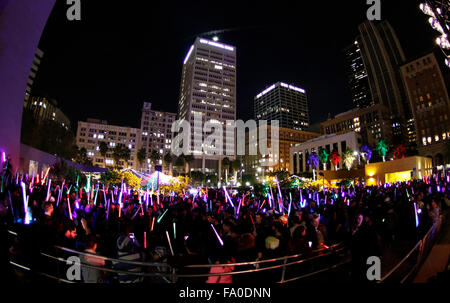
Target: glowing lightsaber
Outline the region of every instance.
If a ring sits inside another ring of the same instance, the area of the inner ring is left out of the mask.
[[[239,216],[240,209],[241,205],[240,201],[238,201],[238,206],[236,218],[236,220]]]
[[[151,230],[152,232],[154,228],[155,218],[155,217],[153,217],[151,226]]]
[[[220,237],[213,225],[212,223],[211,226],[218,240],[222,247],[223,245],[224,247],[224,243],[223,241]]]
[[[157,219],[157,223],[159,224],[167,212],[168,210],[167,208],[162,215]]]
[[[301,206],[300,204],[301,208],[305,208],[306,204],[306,200],[307,199],[303,200],[300,202]]]
[[[95,195],[94,204],[95,206],[96,204],[97,199],[99,188],[97,184],[97,186]]]
[[[69,196],[69,194],[67,194],[67,201],[69,214],[70,220],[74,221],[73,220],[71,208]]]
[[[171,242],[168,232],[167,230],[166,233],[166,234],[170,249],[172,256],[174,256],[174,253]]]
[[[419,224],[419,220],[417,210],[417,206],[415,202],[414,203],[415,216],[416,224],[416,228],[417,228]]]
[[[290,215],[292,202],[292,197],[291,193],[289,193],[290,201],[288,209],[288,217]]]
[[[174,239],[176,239],[176,222],[173,222],[173,229],[174,235]]]
[[[51,179],[49,179],[47,191],[46,201],[49,201],[50,197],[50,191],[51,183]]]
[[[48,167],[44,177],[45,178],[41,179],[41,184],[44,185],[45,183],[45,181],[48,175],[50,168],[51,167]]]
[[[223,188],[225,195],[229,202],[232,206],[234,208],[235,208],[234,204],[233,204],[231,199],[230,196],[229,196],[225,186],[223,186]]]
[[[147,234],[148,233],[144,232],[144,249],[148,248],[147,247]]]
[[[24,212],[25,216],[24,220],[26,219],[27,211],[27,199],[26,190],[26,186],[24,182],[21,182],[21,186],[22,190],[23,200]]]

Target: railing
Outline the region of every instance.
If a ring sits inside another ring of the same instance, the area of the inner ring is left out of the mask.
[[[412,278],[416,275],[421,266],[430,252],[435,242],[436,237],[439,233],[442,224],[443,216],[440,216],[438,222],[433,225],[428,231],[426,235],[410,250],[402,260],[387,273],[384,275],[378,283],[389,282],[401,283],[410,282]]]
[[[17,269],[26,273],[45,277],[63,283],[74,283],[66,279],[66,275],[61,275],[61,267],[67,266],[67,259],[57,256],[61,253],[75,256],[88,256],[103,260],[107,264],[119,263],[128,265],[141,267],[138,272],[119,270],[109,266],[96,266],[80,261],[80,268],[96,270],[109,277],[108,282],[115,282],[118,275],[126,275],[138,278],[143,282],[150,278],[152,282],[173,283],[181,280],[185,281],[203,279],[213,276],[231,276],[245,279],[257,276],[267,282],[286,283],[308,278],[334,269],[349,262],[343,260],[346,256],[346,248],[341,243],[315,250],[311,256],[306,259],[304,255],[300,254],[256,261],[222,264],[187,265],[181,268],[175,268],[166,263],[156,263],[132,261],[95,255],[62,247],[56,246],[56,255],[40,252],[40,257],[56,263],[56,275],[48,272],[41,272],[31,266],[10,260],[10,264]],[[216,273],[210,273],[211,268],[218,267],[224,267],[234,267],[232,272]],[[17,237],[17,233],[9,231],[10,234]],[[196,273],[203,270],[205,273]],[[185,272],[196,272],[191,274]]]

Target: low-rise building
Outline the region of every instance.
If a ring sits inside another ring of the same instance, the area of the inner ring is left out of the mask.
[[[289,172],[292,174],[299,174],[308,172],[312,172],[312,170],[307,163],[308,158],[311,153],[314,152],[318,153],[321,148],[326,149],[330,155],[333,151],[337,151],[340,155],[348,148],[353,151],[360,152],[360,147],[362,143],[361,135],[357,132],[353,131],[338,135],[334,134],[328,135],[324,135],[296,145],[290,148],[290,161]],[[343,160],[341,155],[341,160],[337,166],[338,169],[343,167]],[[328,161],[327,166],[327,170],[335,168]],[[323,168],[320,164],[318,168]]]
[[[366,108],[354,109],[337,115],[333,118],[321,123],[321,132],[323,135],[342,134],[350,132],[357,132],[361,134],[362,142],[369,145],[374,146],[381,138],[391,143],[392,137],[392,129],[389,110],[387,107],[381,104],[377,104]]]
[[[139,169],[139,165],[137,159],[137,152],[141,145],[140,139],[141,137],[141,130],[136,128],[111,125],[107,123],[107,121],[95,119],[87,119],[87,122],[78,122],[78,126],[76,138],[76,143],[79,148],[85,148],[87,151],[87,155],[92,161],[95,166],[111,168],[118,166],[124,168],[128,168]],[[113,158],[113,150],[117,145],[122,145],[126,147],[130,150],[130,158],[126,163],[122,158],[117,164]],[[105,142],[109,148],[105,158],[100,152],[100,142]]]

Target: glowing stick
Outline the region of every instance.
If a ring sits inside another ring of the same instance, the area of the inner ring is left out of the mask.
[[[162,215],[157,219],[157,223],[159,224],[163,218],[166,213],[167,213],[168,209],[166,209]]]
[[[269,203],[269,208],[272,208],[271,198],[269,193],[268,192],[267,196]]]
[[[68,208],[70,219],[71,220],[73,221],[72,213],[71,211],[71,207],[70,203],[69,194],[67,194],[67,200]]]
[[[230,196],[229,196],[225,186],[223,186],[223,188],[225,195],[229,202],[232,206],[234,208],[235,208],[234,204],[233,204],[231,199]]]
[[[144,249],[148,248],[147,247],[147,234],[148,233],[144,232]]]
[[[264,205],[266,201],[267,200],[264,200],[259,209],[261,209]]]
[[[302,189],[300,189],[300,202],[302,203],[303,200]]]
[[[223,241],[220,237],[213,225],[212,223],[211,226],[218,240],[222,247],[223,245],[224,247],[224,243]]]
[[[99,189],[98,185],[97,187],[95,195],[94,204],[95,205],[96,205],[97,197]]]
[[[50,191],[51,183],[51,179],[49,179],[47,191],[46,201],[49,201],[50,197]]]
[[[292,197],[291,193],[289,193],[290,201],[288,209],[288,217],[290,215],[292,202]]]
[[[155,221],[155,217],[153,217],[151,227],[151,231],[153,231]]]
[[[171,242],[168,232],[167,230],[166,233],[166,234],[170,249],[172,256],[174,256],[174,253]]]
[[[416,228],[417,228],[419,224],[419,220],[418,216],[416,203],[414,202],[415,217],[416,223]]]
[[[176,222],[173,222],[173,229],[174,235],[174,239],[176,239]]]
[[[300,204],[301,208],[305,208],[306,204],[306,199],[301,201],[300,202],[301,206]]]
[[[44,185],[45,183],[45,181],[48,175],[50,168],[51,167],[48,167],[45,175],[43,179],[41,179],[41,184]]]
[[[316,198],[317,202],[317,206],[321,205],[320,204],[319,195],[319,193],[317,193]]]
[[[26,186],[24,182],[21,182],[22,193],[23,197],[23,202],[25,218],[23,219],[25,220],[27,212],[27,199],[26,190]]]
[[[238,200],[238,207],[237,211],[236,220],[239,216],[240,209],[241,205],[241,204]]]

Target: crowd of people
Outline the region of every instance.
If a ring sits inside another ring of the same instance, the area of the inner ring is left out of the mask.
[[[441,211],[450,205],[450,184],[445,177],[372,186],[357,185],[346,188],[329,188],[319,192],[298,188],[283,189],[280,194],[275,186],[268,194],[257,194],[251,190],[223,189],[206,189],[174,195],[159,195],[155,192],[148,196],[102,185],[94,187],[95,194],[73,184],[64,184],[55,180],[31,184],[27,176],[4,182],[0,196],[0,216],[2,225],[14,230],[19,236],[8,246],[9,258],[34,269],[64,279],[70,264],[43,257],[42,253],[65,260],[71,256],[79,256],[82,264],[82,281],[116,283],[153,282],[173,281],[171,274],[175,268],[179,281],[193,281],[212,283],[237,282],[247,276],[227,274],[235,271],[256,270],[255,278],[270,279],[270,275],[257,270],[269,265],[263,262],[237,266],[189,267],[189,265],[221,264],[259,261],[297,254],[307,259],[318,249],[325,249],[340,242],[351,250],[352,278],[359,280],[365,279],[366,260],[370,256],[380,256],[382,251],[400,239],[416,243],[439,218]],[[26,222],[22,183],[26,183],[30,221]],[[183,276],[200,274],[204,277],[189,278]]]

